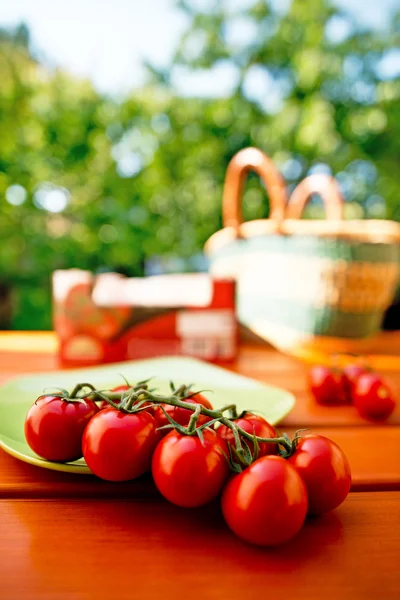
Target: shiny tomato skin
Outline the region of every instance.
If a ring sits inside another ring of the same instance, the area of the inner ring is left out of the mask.
[[[343,373],[345,380],[345,388],[348,402],[351,403],[354,390],[356,384],[359,377],[369,371],[364,366],[357,364],[347,364],[343,369]]]
[[[165,404],[162,404],[162,406],[169,416],[170,416],[178,423],[183,426],[187,426],[193,411]],[[159,427],[170,424],[161,407],[157,406],[148,410],[151,413],[157,421]],[[199,393],[189,398],[183,398],[182,401],[194,404],[200,404],[209,409],[212,410],[212,406],[208,399]],[[202,425],[212,420],[212,418],[205,415],[200,415],[196,425]],[[164,436],[169,430],[167,429],[163,431]]]
[[[369,372],[360,376],[356,383],[353,393],[353,403],[362,417],[374,421],[384,421],[389,418],[395,409],[396,403],[393,393],[388,383],[379,375],[375,373]]]
[[[83,455],[87,464],[94,474],[103,479],[111,481],[125,481],[133,479],[150,470],[152,454],[160,438],[157,429],[157,424],[154,418],[148,413],[144,411],[132,414],[124,413],[113,408],[109,408],[99,412],[89,423],[83,435]]]
[[[271,438],[278,437],[275,428],[271,425],[262,417],[248,412],[242,417],[233,420],[234,422],[248,433],[257,435],[259,437]],[[217,430],[218,434],[230,444],[235,447],[234,438],[232,430],[228,427],[222,424]],[[276,444],[266,443],[259,443],[259,457],[270,454],[277,454],[277,449]],[[253,451],[253,443],[246,439],[251,451]]]
[[[185,436],[176,431],[169,432],[167,436],[163,438],[155,450],[152,461],[152,472],[154,481],[159,491],[167,500],[181,507],[197,507],[207,503],[219,495],[230,472],[229,465],[227,460],[228,450],[226,443],[213,431],[203,430],[204,446],[197,435]]]
[[[29,409],[25,422],[25,436],[28,444],[35,453],[47,460],[57,462],[72,462],[82,457],[82,437],[87,424],[97,413],[98,409],[94,401],[88,400],[81,402],[70,402],[58,397],[49,395],[39,398]]]
[[[305,436],[299,441],[295,453],[287,460],[298,472],[306,485],[309,503],[308,514],[319,515],[335,508],[341,504],[349,493],[351,485],[351,470],[348,460],[338,445],[331,440],[321,435],[310,434]]]
[[[261,546],[273,546],[286,542],[295,536],[303,526],[307,511],[307,494],[305,486],[297,471],[284,458],[269,455],[261,457],[239,474],[232,477],[224,489],[221,502],[224,519],[232,531],[241,539],[249,543]]]
[[[321,405],[330,406],[335,406],[347,404],[348,400],[346,390],[346,379],[342,372],[320,365],[312,367],[309,373],[309,382],[311,391],[317,403]]]
[[[115,392],[121,392],[126,391],[132,388],[130,386],[126,384],[122,384],[120,385],[115,387],[110,390],[110,391]]]

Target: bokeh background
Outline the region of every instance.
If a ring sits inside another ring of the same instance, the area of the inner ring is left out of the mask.
[[[180,0],[148,0],[144,2],[121,0],[14,0],[0,5],[0,328],[43,329],[51,327],[50,273],[56,268],[79,267],[99,272],[111,268],[130,275],[207,269],[201,250],[206,239],[221,226],[221,198],[225,169],[231,156],[244,146],[255,145],[270,154],[291,188],[308,173],[331,172],[337,177],[346,200],[346,218],[387,218],[400,220],[400,14],[396,0]],[[257,177],[250,176],[244,196],[246,218],[258,218],[268,215],[268,197]],[[306,218],[323,218],[323,207],[316,197],[308,206]]]

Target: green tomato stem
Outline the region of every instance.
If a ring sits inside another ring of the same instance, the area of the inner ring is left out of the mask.
[[[196,405],[191,405],[191,410],[193,406],[194,407],[194,411],[191,416],[187,427],[187,434],[190,435],[194,433],[196,429],[196,425],[200,415],[201,410],[201,406],[202,405],[198,404]]]
[[[235,437],[235,431],[248,440],[254,442],[255,439],[259,443],[268,443],[282,445],[288,453],[292,453],[292,447],[293,445],[287,437],[283,436],[278,437],[274,438],[263,438],[247,432],[234,423],[229,419],[223,417],[218,420],[232,430]],[[235,441],[236,443],[236,436]]]
[[[93,391],[94,393],[96,390],[96,389],[92,384],[88,383],[77,383],[70,394],[70,398],[75,398],[78,393],[83,389],[86,387]]]
[[[199,415],[202,414],[218,421],[232,430],[235,439],[235,443],[238,453],[243,455],[243,449],[240,436],[252,442],[256,439],[257,443],[269,443],[282,446],[285,450],[285,456],[291,455],[294,450],[294,444],[290,441],[288,437],[282,436],[274,438],[264,438],[256,436],[245,431],[230,419],[224,416],[222,413],[228,410],[235,412],[237,407],[233,404],[229,405],[217,410],[209,409],[200,404],[196,404],[181,400],[179,396],[185,395],[188,386],[181,385],[171,396],[165,396],[157,395],[144,388],[138,389],[129,396],[127,400],[120,404],[116,404],[112,401],[122,398],[123,393],[113,392],[102,393],[101,398],[107,400],[114,408],[129,413],[136,412],[135,403],[139,400],[148,400],[155,404],[165,404],[193,411],[188,427],[184,428],[186,434],[193,434]],[[88,397],[98,395],[98,392],[94,392]]]

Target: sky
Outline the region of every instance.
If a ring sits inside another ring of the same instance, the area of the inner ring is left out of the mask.
[[[187,22],[185,16],[176,9],[173,0],[0,0],[0,27],[15,26],[23,20],[31,30],[34,46],[49,64],[60,66],[77,75],[91,78],[98,89],[111,94],[121,94],[143,83],[144,73],[141,63],[144,58],[159,66],[166,65]],[[389,17],[391,7],[395,6],[397,0],[335,0],[335,2],[353,12],[362,23],[383,27]],[[190,89],[206,95],[212,90],[218,95],[224,95],[234,74],[226,72],[215,73],[212,79],[192,81],[178,72],[176,86],[183,94]],[[253,0],[220,0],[236,6],[251,4]],[[214,0],[191,0],[194,5],[205,6]],[[288,0],[270,0],[274,4],[282,8]],[[215,85],[218,81],[217,91]]]

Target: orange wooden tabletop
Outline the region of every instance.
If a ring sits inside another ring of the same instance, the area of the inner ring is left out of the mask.
[[[296,397],[297,402],[294,408],[284,421],[285,424],[295,427],[324,426],[368,426],[367,422],[359,416],[353,406],[343,407],[326,407],[317,405],[307,388],[308,368],[303,362],[297,359],[283,354],[266,345],[245,345],[240,348],[238,357],[234,363],[226,366],[230,369],[250,377],[290,390]],[[396,394],[400,399],[400,367],[398,371],[379,371],[388,378]],[[388,423],[400,425],[400,401]]]
[[[100,480],[90,475],[77,475],[51,471],[24,463],[12,457],[0,450],[0,498],[123,498],[133,498],[138,499],[159,497],[154,485],[148,476],[129,482],[116,484]],[[400,427],[377,427],[372,431],[370,427],[324,428],[312,428],[312,431],[333,439],[342,448],[349,460],[352,471],[352,491],[400,490]],[[286,427],[282,429],[293,437],[295,429]]]
[[[243,345],[235,362],[225,366],[236,372],[288,389],[296,395],[296,405],[280,426],[281,430],[293,434],[296,428],[309,427],[315,432],[325,434],[333,439],[342,447],[349,459],[353,475],[353,491],[366,490],[389,490],[400,489],[400,426],[400,401],[395,415],[385,424],[378,427],[361,418],[352,407],[323,407],[316,404],[307,390],[307,368],[298,360],[284,355],[267,346]],[[128,483],[123,486],[115,486],[97,481],[93,483],[93,477],[74,476],[50,472],[22,463],[0,452],[0,497],[37,497],[42,494],[47,497],[90,497],[100,492],[108,497],[127,494],[138,498],[154,495],[154,489],[150,481]],[[56,355],[56,339],[52,333],[4,333],[0,334],[0,383],[11,377],[30,371],[51,370],[59,367]],[[394,386],[400,390],[400,373],[390,372],[389,376]]]
[[[399,509],[400,492],[371,492],[350,495],[339,509],[322,517],[308,521],[303,530],[289,544],[273,549],[261,549],[244,544],[231,534],[220,517],[218,503],[199,509],[180,509],[164,502],[100,501],[0,501],[0,521],[2,525],[0,540],[0,597],[5,600],[85,600],[90,598],[119,600],[144,599],[232,600],[274,597],[310,600],[378,600],[398,600],[400,593],[399,563],[400,529]]]
[[[325,407],[317,405],[307,390],[307,378],[308,368],[299,360],[281,353],[266,345],[245,344],[241,346],[238,357],[234,362],[222,365],[227,369],[267,383],[288,389],[296,396],[296,406],[283,422],[285,426],[296,427],[369,426],[372,425],[361,418],[353,407]],[[51,332],[0,332],[0,384],[8,379],[24,373],[51,370],[60,368],[56,353],[57,347],[55,335]],[[381,371],[390,381],[394,390],[400,399],[400,367],[398,371]],[[394,413],[387,423],[391,425],[400,425],[400,401]]]
[[[179,509],[161,500],[148,475],[135,482],[116,484],[100,481],[91,476],[77,476],[45,470],[22,463],[0,451],[0,521],[2,525],[0,540],[0,599],[57,600],[148,598],[176,599],[177,594],[189,599],[256,598],[270,594],[309,599],[371,600],[381,596],[391,600],[400,598],[398,563],[400,547],[400,490],[400,476],[400,409],[388,424],[376,426],[361,419],[351,407],[332,409],[315,406],[306,388],[307,369],[300,361],[283,355],[267,346],[243,345],[236,361],[228,368],[245,375],[289,389],[296,395],[296,407],[280,427],[291,435],[296,428],[310,426],[315,431],[334,439],[349,457],[353,472],[353,492],[339,509],[318,519],[309,520],[303,530],[290,544],[271,550],[253,548],[237,540],[223,524],[217,503],[195,510]],[[52,333],[0,333],[0,383],[19,373],[57,369],[56,342]],[[400,374],[391,369],[388,373],[396,389],[400,392]]]

